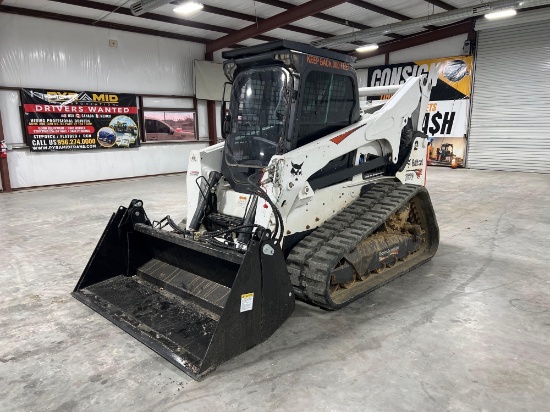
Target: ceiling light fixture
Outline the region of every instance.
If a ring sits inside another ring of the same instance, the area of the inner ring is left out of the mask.
[[[178,14],[182,14],[186,15],[200,10],[203,9],[203,5],[204,4],[193,1],[188,1],[186,2],[181,4],[177,6],[173,9],[174,12]]]
[[[376,44],[370,44],[356,48],[356,51],[359,52],[367,52],[376,50],[380,47]]]
[[[516,15],[517,13],[516,9],[511,8],[509,9],[505,9],[485,14],[485,18],[489,20],[494,20],[512,17]]]
[[[170,3],[171,0],[140,0],[130,5],[131,13],[135,16],[139,16],[147,12],[149,12],[155,9]]]

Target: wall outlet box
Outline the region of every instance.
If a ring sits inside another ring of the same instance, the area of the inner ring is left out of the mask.
[[[110,39],[109,42],[109,47],[117,48],[118,46],[118,41],[116,40]]]

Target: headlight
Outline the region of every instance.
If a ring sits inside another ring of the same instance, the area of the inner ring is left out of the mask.
[[[286,65],[290,65],[291,61],[290,57],[290,53],[280,53],[274,55],[274,59],[277,60],[284,62]]]

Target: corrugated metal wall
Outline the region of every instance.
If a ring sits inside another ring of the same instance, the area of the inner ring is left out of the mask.
[[[508,27],[488,29],[479,31],[478,44],[467,166],[478,169],[501,170],[550,173],[550,20]]]

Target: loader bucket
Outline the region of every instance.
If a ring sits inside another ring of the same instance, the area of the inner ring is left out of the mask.
[[[281,249],[265,234],[253,237],[245,254],[189,239],[178,234],[153,228],[146,216],[140,200],[133,200],[129,208],[121,207],[111,218],[72,295],[152,349],[193,378],[199,380],[218,365],[242,353],[265,340],[292,314],[294,307],[294,295]]]

